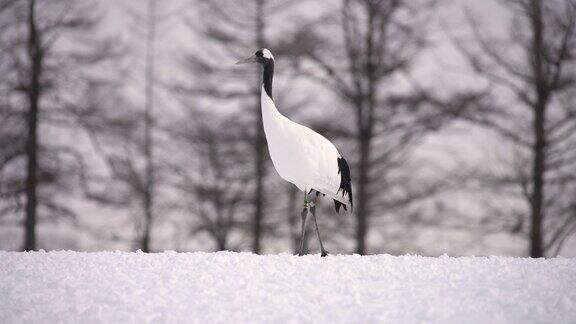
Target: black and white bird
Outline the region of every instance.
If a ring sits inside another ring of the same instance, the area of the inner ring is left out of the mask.
[[[261,92],[261,106],[264,129],[271,158],[277,172],[283,179],[296,185],[304,194],[304,207],[301,214],[302,224],[300,255],[303,255],[305,229],[308,213],[312,214],[315,224],[321,250],[321,255],[325,257],[328,253],[323,246],[321,239],[315,213],[315,206],[309,197],[313,192],[327,196],[334,200],[335,208],[338,213],[341,207],[347,210],[353,206],[350,169],[348,163],[339,153],[335,146],[327,139],[309,128],[294,122],[281,114],[277,109],[274,103],[272,93],[272,84],[274,69],[274,58],[271,52],[265,48],[258,51],[252,56],[236,63],[236,64],[257,63],[263,67],[263,82]]]

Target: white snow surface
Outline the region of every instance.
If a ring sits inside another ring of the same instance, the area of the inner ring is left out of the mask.
[[[249,323],[296,323],[300,322],[347,323],[576,323],[576,259],[534,259],[491,257],[432,257],[379,255],[373,256],[339,255],[320,258],[317,254],[300,257],[287,254],[260,256],[248,253],[219,252],[215,253],[184,253],[168,252],[155,254],[112,252],[87,253],[71,252],[41,252],[28,253],[0,252],[0,323]]]

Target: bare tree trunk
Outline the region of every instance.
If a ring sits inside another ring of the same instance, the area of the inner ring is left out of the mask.
[[[377,9],[373,7],[371,3],[367,3],[366,8],[368,17],[367,21],[365,42],[366,46],[366,62],[363,73],[366,77],[366,94],[362,95],[362,87],[357,85],[357,90],[360,95],[357,101],[357,124],[359,132],[357,140],[359,145],[358,180],[358,208],[356,214],[357,223],[356,232],[356,253],[361,254],[367,254],[367,245],[366,240],[369,223],[370,209],[370,194],[369,185],[371,181],[370,177],[371,169],[371,145],[373,137],[372,131],[374,123],[373,112],[376,104],[375,99],[376,83],[374,75],[374,33],[376,28],[374,20]]]
[[[532,181],[533,189],[531,197],[531,217],[530,240],[530,257],[544,257],[542,230],[543,216],[544,181],[545,167],[545,146],[544,123],[545,118],[544,113],[544,107],[538,107],[534,120],[535,142],[533,150],[533,168]]]
[[[370,140],[367,136],[360,134],[359,142],[360,146],[358,169],[357,173],[358,175],[357,188],[358,186],[356,217],[356,253],[361,254],[365,254],[367,250],[366,245],[366,237],[367,233],[369,212],[368,208],[369,202],[369,196],[370,194],[368,190],[369,180],[369,162]]]
[[[144,184],[145,183],[143,202],[144,212],[145,216],[144,227],[141,244],[142,251],[146,252],[150,252],[151,231],[153,219],[154,172],[153,158],[152,119],[154,100],[154,85],[155,81],[154,74],[154,57],[155,25],[155,15],[156,0],[149,0],[148,3],[147,13],[148,17],[147,22],[148,26],[147,31],[146,47],[145,86],[145,129],[144,151],[146,163]]]
[[[544,201],[544,192],[545,158],[546,142],[545,119],[548,93],[547,88],[547,83],[543,67],[543,59],[544,52],[542,10],[540,0],[531,0],[532,15],[531,20],[533,31],[533,53],[534,53],[532,65],[535,78],[537,101],[534,113],[533,129],[534,133],[533,160],[531,208],[530,249],[530,257],[544,257],[544,250],[542,232],[542,226],[544,215],[543,205]]]
[[[255,111],[256,129],[256,136],[254,145],[255,153],[255,170],[256,184],[254,202],[253,239],[252,248],[252,252],[257,253],[261,252],[262,225],[264,214],[264,206],[265,202],[264,193],[264,181],[266,174],[265,155],[266,151],[265,144],[265,136],[263,128],[262,117],[260,106],[260,93],[259,95],[260,82],[258,82],[257,90]],[[265,40],[264,29],[265,27],[263,7],[264,5],[263,0],[256,0],[256,17],[257,21],[256,26],[256,41],[258,49],[264,47]],[[258,72],[258,81],[260,76],[260,72]]]
[[[217,251],[226,251],[227,249],[227,245],[226,238],[221,236],[217,237]]]
[[[37,191],[38,181],[37,177],[38,169],[38,122],[40,91],[40,80],[42,64],[42,51],[38,32],[35,19],[35,0],[30,0],[29,5],[28,26],[29,30],[28,49],[28,55],[31,63],[30,82],[28,92],[29,105],[28,120],[28,137],[26,146],[27,164],[26,194],[27,198],[26,209],[24,250],[32,250],[36,249],[36,234],[37,212]]]
[[[216,209],[216,213],[217,217],[216,222],[215,237],[217,249],[218,251],[222,251],[227,250],[227,235],[229,228],[228,229],[229,224],[227,224],[223,218],[223,209],[222,204],[218,203]]]
[[[215,198],[216,227],[214,230],[217,250],[220,251],[227,250],[227,233],[229,228],[229,224],[225,221],[225,213],[224,209],[225,209],[223,201],[223,197],[221,194],[217,194]],[[218,164],[216,161],[214,164]]]

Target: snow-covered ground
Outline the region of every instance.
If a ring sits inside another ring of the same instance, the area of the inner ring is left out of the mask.
[[[298,257],[286,254],[259,256],[248,253],[181,253],[169,252],[157,254],[108,252],[96,253],[60,252],[38,252],[28,253],[0,252],[0,323],[82,323],[103,322],[126,323],[165,323],[262,322],[266,323],[287,322],[363,323],[370,322],[403,323],[576,323],[576,259],[530,259],[491,257],[468,258],[401,256],[330,256],[322,259],[317,255]]]

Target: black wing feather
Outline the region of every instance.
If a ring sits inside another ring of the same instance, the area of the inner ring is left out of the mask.
[[[348,194],[349,202],[352,210],[353,204],[353,200],[351,179],[351,175],[349,166],[346,160],[342,157],[337,159],[339,172],[341,179],[339,189],[337,195],[341,190],[343,198],[345,194]],[[341,206],[347,211],[347,205],[343,204],[336,200],[334,200],[335,208],[338,213]]]

